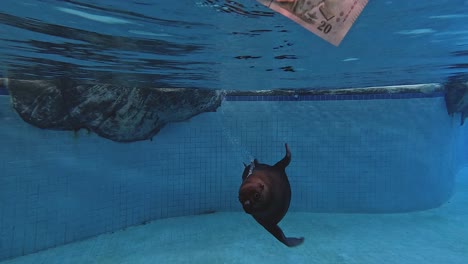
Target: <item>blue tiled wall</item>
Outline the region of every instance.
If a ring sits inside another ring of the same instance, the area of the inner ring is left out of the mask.
[[[1,122],[0,139],[0,175],[0,259],[31,252],[144,222],[153,219],[199,213],[212,209],[230,208],[229,188],[239,184],[241,164],[230,162],[232,154],[221,130],[209,126],[218,124],[220,116],[213,113],[203,115],[191,121],[167,126],[153,140],[127,144],[117,143],[84,133],[63,132],[37,129],[23,122],[11,109],[8,97],[0,97],[0,118]]]
[[[423,209],[439,205],[450,196],[455,172],[455,136],[459,128],[458,119],[447,117],[443,97],[402,100],[334,101],[302,102],[231,102],[223,104],[223,109],[234,138],[245,148],[262,161],[273,163],[282,155],[281,142],[289,142],[293,153],[293,161],[288,169],[294,192],[292,208],[298,210],[352,212],[394,212]]]
[[[465,124],[460,128],[458,138],[457,151],[457,155],[458,163],[457,161],[458,166],[460,169],[468,166],[468,121],[466,120],[465,119]]]
[[[0,241],[0,259],[16,256],[144,222],[152,219],[200,213],[211,210],[241,210],[237,196],[243,164],[255,156],[263,163],[274,163],[284,155],[283,143],[288,142],[292,151],[293,159],[287,170],[293,189],[292,210],[320,212],[395,212],[431,208],[445,202],[451,195],[457,160],[455,148],[460,131],[458,117],[451,118],[446,114],[443,97],[383,100],[309,101],[249,101],[227,100],[216,113],[205,113],[185,122],[169,124],[153,140],[125,144],[112,142],[92,134],[42,130],[24,123],[11,108],[8,96],[0,96]]]

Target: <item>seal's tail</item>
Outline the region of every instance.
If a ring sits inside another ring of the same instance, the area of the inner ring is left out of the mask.
[[[286,142],[285,145],[286,153],[283,159],[278,162],[273,166],[278,167],[285,169],[289,164],[291,160],[291,153],[289,148]]]

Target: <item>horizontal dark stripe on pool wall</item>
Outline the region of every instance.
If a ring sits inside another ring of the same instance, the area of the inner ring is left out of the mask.
[[[343,94],[335,95],[337,94],[321,95],[283,95],[279,96],[271,95],[261,96],[245,95],[227,95],[225,98],[226,101],[328,101],[351,100],[365,100],[388,99],[404,99],[421,98],[425,98],[444,97],[444,92],[434,92],[432,93],[412,93],[378,94],[360,94],[356,95],[350,94]]]

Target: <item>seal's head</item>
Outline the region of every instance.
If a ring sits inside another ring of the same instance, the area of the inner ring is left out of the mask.
[[[252,177],[252,178],[245,182],[241,187],[239,191],[239,200],[242,205],[245,212],[251,214],[265,210],[269,202],[269,191],[265,184],[258,180]]]

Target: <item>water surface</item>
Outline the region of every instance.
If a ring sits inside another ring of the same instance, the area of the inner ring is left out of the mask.
[[[0,73],[13,78],[41,79],[63,76],[134,85],[135,83],[160,87],[188,87],[220,89],[329,88],[441,82],[451,75],[468,70],[468,0],[426,1],[370,1],[342,44],[337,48],[322,40],[293,22],[252,0],[225,1],[219,0],[171,0],[99,1],[71,0],[65,1],[43,0],[3,0],[0,9]]]

